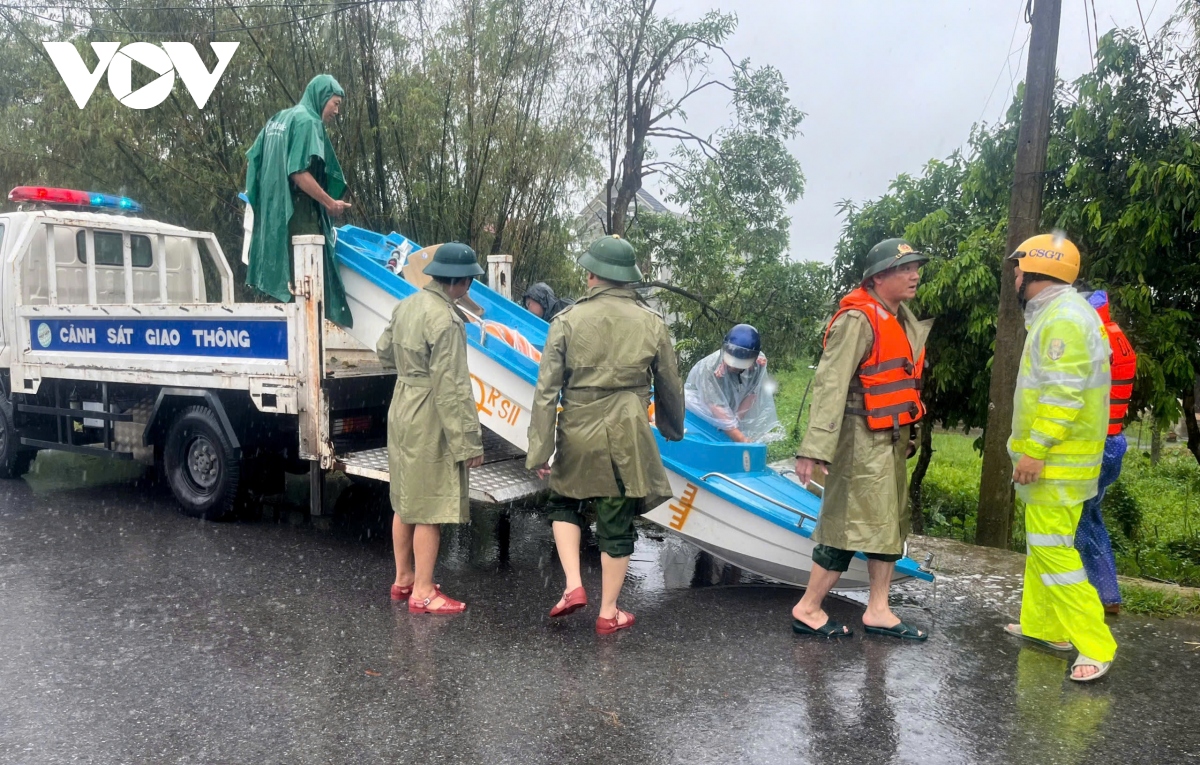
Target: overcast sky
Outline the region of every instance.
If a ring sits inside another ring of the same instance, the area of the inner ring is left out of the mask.
[[[696,19],[712,8],[736,12],[740,26],[727,47],[735,59],[750,57],[752,65],[772,64],[783,72],[793,102],[807,114],[792,148],[806,176],[806,192],[792,209],[791,248],[794,258],[829,261],[842,225],[834,206],[841,199],[866,200],[885,193],[889,181],[901,172],[917,173],[928,159],[945,157],[966,142],[973,122],[999,120],[1010,103],[1016,85],[1024,79],[1029,29],[1023,18],[1025,0],[991,0],[987,3],[953,0],[660,0],[659,10],[680,19]],[[1058,55],[1059,76],[1069,81],[1092,67],[1083,0],[1064,0]],[[1093,0],[1101,34],[1116,26],[1141,27],[1136,0]],[[705,135],[729,119],[729,103],[717,96],[689,108],[689,126]],[[1151,35],[1175,9],[1175,0],[1140,0]],[[661,183],[650,177],[646,187],[658,195]]]

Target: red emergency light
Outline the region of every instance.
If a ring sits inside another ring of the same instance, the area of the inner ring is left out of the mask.
[[[13,202],[24,202],[87,207],[97,209],[115,209],[130,212],[140,212],[143,208],[139,203],[126,197],[61,188],[30,186],[17,186],[9,192],[8,199]]]

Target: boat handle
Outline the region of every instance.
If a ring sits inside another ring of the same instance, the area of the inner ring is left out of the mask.
[[[720,472],[709,472],[701,477],[701,480],[707,482],[710,477],[715,477],[720,478],[757,497],[780,507],[804,518],[817,522],[817,517],[798,509],[792,507],[760,492]]]

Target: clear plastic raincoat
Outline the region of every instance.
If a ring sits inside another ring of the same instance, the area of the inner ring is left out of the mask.
[[[776,410],[774,399],[774,382],[767,373],[766,356],[760,353],[756,364],[745,370],[734,369],[722,362],[722,351],[718,350],[702,359],[690,370],[685,385],[686,409],[720,430],[739,430],[749,441],[764,443],[782,439],[784,434]]]

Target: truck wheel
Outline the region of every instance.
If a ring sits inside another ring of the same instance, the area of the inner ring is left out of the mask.
[[[241,471],[239,461],[215,414],[207,406],[190,406],[180,411],[171,425],[163,451],[163,463],[168,483],[184,515],[212,521],[227,519],[233,515]]]
[[[0,401],[0,479],[17,479],[26,474],[37,452],[22,448],[11,415],[11,405],[4,401]]]

